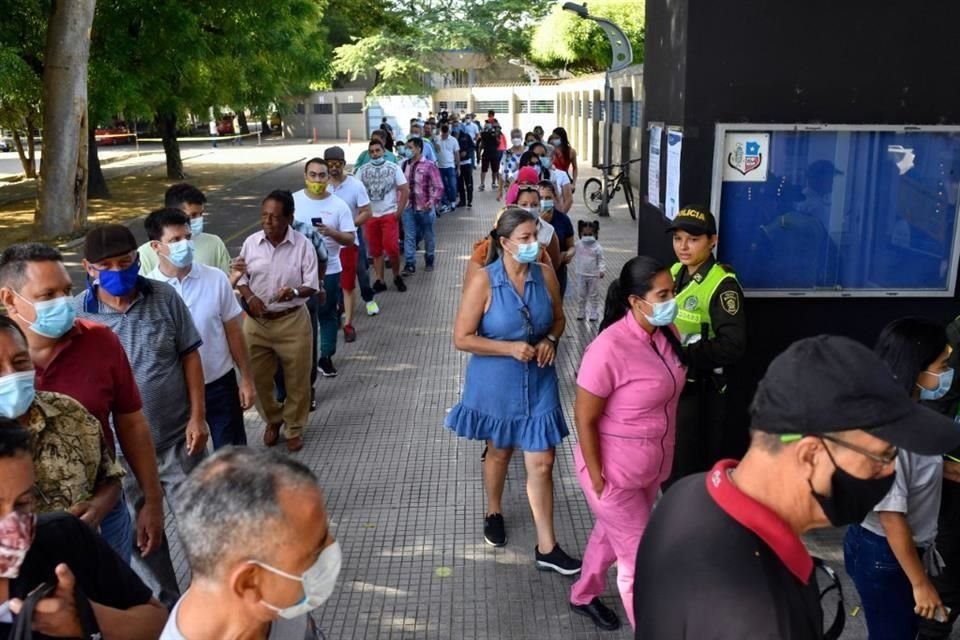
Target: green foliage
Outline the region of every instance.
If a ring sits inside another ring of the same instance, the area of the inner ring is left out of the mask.
[[[601,28],[594,22],[582,19],[557,5],[549,15],[538,26],[533,36],[531,58],[538,66],[547,69],[567,69],[574,72],[593,72],[605,70],[611,62],[611,52],[609,42]],[[644,5],[642,0],[590,0],[587,5],[591,15],[609,19],[622,29],[633,46],[634,63],[642,63],[644,42]]]
[[[49,10],[48,3],[40,0],[20,0],[5,7],[2,27],[0,31],[0,128],[24,131],[28,119],[37,127],[40,122],[40,110],[42,87],[42,74],[45,43],[47,14]]]
[[[421,75],[429,71],[426,61],[431,51],[423,42],[419,34],[414,33],[406,36],[390,36],[383,34],[372,35],[361,39],[354,43],[340,46],[335,50],[333,70],[354,80],[363,75],[376,72],[378,81],[370,95],[411,94],[421,93],[426,89],[420,79]]]

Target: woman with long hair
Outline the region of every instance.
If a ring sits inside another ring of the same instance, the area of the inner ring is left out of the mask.
[[[487,265],[466,283],[454,328],[454,344],[457,349],[471,354],[467,364],[461,402],[449,412],[444,424],[463,438],[486,441],[488,449],[484,463],[484,482],[488,501],[484,521],[484,541],[496,547],[507,543],[502,498],[508,465],[515,448],[523,450],[527,474],[527,493],[537,532],[536,568],[573,576],[580,571],[580,561],[567,555],[556,542],[553,518],[553,470],[556,446],[569,434],[560,403],[554,356],[565,325],[558,284],[552,268],[535,262],[540,251],[534,214],[512,206],[501,215],[492,233]]]
[[[575,188],[578,174],[577,157],[577,152],[570,144],[567,132],[563,127],[558,127],[553,130],[549,142],[554,148],[552,159],[552,163],[555,168],[559,170],[567,173],[570,178],[573,188]]]
[[[922,455],[900,450],[897,456],[895,480],[891,489],[861,524],[849,526],[844,539],[844,557],[846,569],[860,594],[870,640],[916,638],[921,618],[947,620],[947,611],[930,577],[931,573],[938,573],[941,562],[935,546],[942,487],[943,459],[941,455]],[[886,363],[905,391],[917,401],[938,399],[950,388],[954,372],[947,364],[951,352],[944,326],[929,320],[917,318],[904,318],[887,325],[880,334],[874,350]]]
[[[662,482],[669,476],[673,458],[677,402],[686,378],[680,336],[672,324],[677,312],[670,269],[651,257],[638,256],[625,263],[618,279],[609,285],[600,335],[585,350],[577,378],[575,419],[579,442],[574,455],[579,481],[596,520],[585,550],[581,576],[571,588],[570,605],[574,612],[590,617],[599,628],[611,630],[619,627],[618,616],[599,599],[605,590],[607,570],[616,562],[618,587],[629,623],[634,626],[633,593],[636,553]]]

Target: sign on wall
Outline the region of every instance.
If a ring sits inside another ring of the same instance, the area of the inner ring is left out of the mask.
[[[674,220],[680,209],[679,201],[680,181],[681,160],[683,135],[682,131],[670,129],[667,134],[667,165],[665,215],[670,220]]]
[[[724,149],[723,182],[765,182],[767,179],[769,160],[770,133],[731,133],[726,135]]]
[[[648,161],[648,202],[655,207],[660,208],[661,204],[660,199],[660,188],[661,146],[663,127],[662,123],[655,123],[650,125],[650,135]]]

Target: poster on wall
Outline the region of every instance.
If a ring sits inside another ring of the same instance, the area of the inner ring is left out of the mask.
[[[682,131],[676,130],[669,130],[667,134],[667,165],[665,207],[665,215],[670,220],[674,220],[679,211],[679,200],[681,155],[683,135]]]
[[[663,127],[662,123],[653,123],[650,127],[650,137],[648,161],[648,202],[657,208],[661,208],[660,195],[660,188],[661,146]]]
[[[765,182],[768,176],[770,133],[750,132],[752,133],[729,133],[725,135],[723,155],[723,182]]]

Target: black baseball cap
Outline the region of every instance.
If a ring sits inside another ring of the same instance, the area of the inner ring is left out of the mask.
[[[84,258],[91,263],[96,263],[108,258],[128,254],[137,249],[137,244],[134,236],[128,227],[118,224],[108,224],[93,229],[85,236],[84,251]]]
[[[334,160],[345,161],[345,156],[344,151],[341,147],[337,146],[332,146],[325,149],[323,156],[324,160],[327,161]]]
[[[862,430],[899,448],[923,455],[938,455],[960,446],[960,427],[950,419],[912,400],[892,375],[883,360],[864,345],[845,337],[821,335],[798,341],[774,359],[760,383],[750,409],[753,427],[766,433],[815,435],[853,430]]]
[[[680,210],[667,231],[672,232],[678,230],[682,230],[693,235],[715,235],[717,232],[716,221],[714,216],[707,208],[698,206],[689,206]]]

